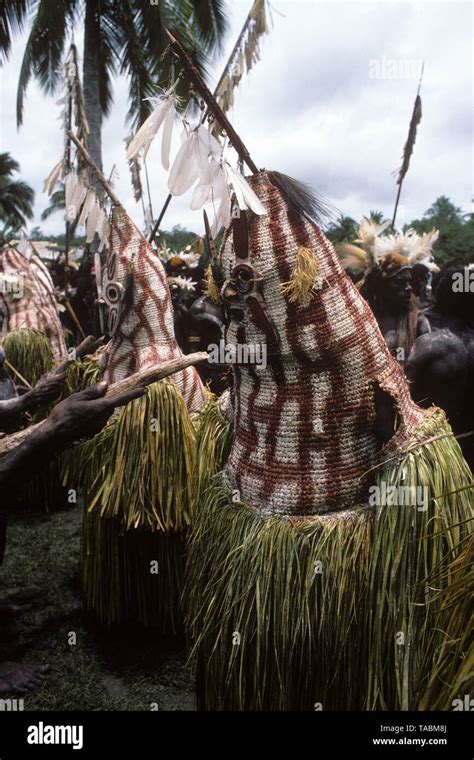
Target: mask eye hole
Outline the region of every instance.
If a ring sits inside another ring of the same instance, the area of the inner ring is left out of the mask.
[[[237,265],[232,272],[232,282],[237,291],[241,294],[246,294],[252,291],[253,287],[254,287],[255,277],[253,270],[249,265]]]
[[[111,282],[113,283],[108,283],[105,289],[104,297],[105,301],[109,304],[117,304],[121,297],[122,289],[119,283]]]

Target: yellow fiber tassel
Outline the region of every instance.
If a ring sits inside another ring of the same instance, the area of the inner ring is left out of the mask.
[[[316,280],[319,270],[319,265],[313,249],[301,246],[298,250],[296,264],[289,281],[281,285],[282,292],[288,295],[288,301],[292,303],[296,302],[306,304],[310,301],[314,294],[316,287]]]
[[[206,283],[205,294],[216,304],[219,300],[219,295],[217,287],[212,272],[211,266],[209,265],[206,271]]]

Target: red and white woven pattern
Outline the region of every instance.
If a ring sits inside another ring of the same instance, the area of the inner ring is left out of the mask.
[[[158,257],[133,223],[123,208],[114,207],[112,217],[109,250],[104,271],[113,272],[113,279],[125,286],[129,272],[133,280],[121,308],[118,325],[107,351],[106,378],[111,385],[136,372],[182,356],[174,334],[172,303],[164,269]],[[190,411],[196,411],[202,408],[206,399],[206,391],[194,367],[189,367],[172,376],[183,396]]]
[[[23,288],[23,295],[19,298],[13,297],[12,293],[5,293],[4,298],[8,308],[8,331],[13,331],[21,329],[35,329],[45,334],[50,342],[55,359],[60,360],[66,357],[67,351],[62,328],[58,314],[58,308],[54,293],[54,286],[47,267],[37,255],[32,255],[29,259],[14,248],[8,248],[3,252],[1,269],[5,276],[16,278]]]
[[[263,280],[263,294],[268,314],[279,333],[281,341],[277,354],[269,355],[266,369],[248,365],[234,365],[235,383],[235,422],[233,442],[226,470],[230,483],[239,490],[241,498],[264,514],[307,515],[349,507],[364,499],[368,482],[366,472],[377,460],[380,450],[375,434],[374,380],[394,397],[399,416],[397,432],[388,445],[393,449],[401,445],[424,419],[424,412],[412,402],[402,371],[389,352],[371,311],[342,269],[332,245],[317,226],[285,202],[265,171],[247,179],[269,212],[264,217],[248,212],[250,262]],[[290,280],[300,247],[311,248],[317,258],[321,286],[308,304],[290,303],[280,288]],[[242,322],[231,321],[226,330],[226,343],[265,343],[265,337],[255,324],[248,310]],[[229,277],[235,262],[232,226],[224,237],[220,256],[225,278]]]

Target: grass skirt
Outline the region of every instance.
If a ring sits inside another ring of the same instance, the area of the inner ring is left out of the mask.
[[[95,612],[100,623],[136,622],[155,627],[163,634],[176,633],[183,624],[179,600],[183,584],[184,562],[184,537],[191,521],[193,505],[192,482],[194,463],[195,430],[182,397],[174,383],[164,380],[149,386],[147,394],[120,410],[117,419],[83,447],[75,474],[83,489],[85,502],[82,559],[82,580],[86,606]],[[67,477],[74,480],[74,468]]]
[[[468,612],[473,586],[472,506],[474,499],[473,478],[441,410],[434,410],[401,456],[388,462],[374,474],[377,486],[426,486],[429,501],[425,506],[355,506],[353,510],[300,520],[260,516],[247,505],[234,504],[218,477],[207,489],[196,512],[188,548],[186,592],[187,625],[192,638],[196,660],[197,698],[199,709],[266,710],[369,710],[452,709],[452,700],[464,694],[472,680],[472,651],[469,665]]]

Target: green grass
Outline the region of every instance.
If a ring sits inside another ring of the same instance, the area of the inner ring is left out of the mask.
[[[83,613],[79,585],[79,564],[82,514],[79,506],[73,506],[63,511],[47,514],[30,511],[10,514],[5,560],[0,569],[0,596],[3,589],[18,586],[38,586],[42,591],[34,601],[32,609],[22,614],[18,623],[18,659],[25,663],[48,663],[51,669],[42,688],[24,696],[25,710],[150,710],[153,703],[161,710],[193,710],[194,685],[183,642],[159,639],[153,631],[144,632],[140,627],[103,628]],[[76,633],[76,644],[72,646],[67,642],[70,632]]]

